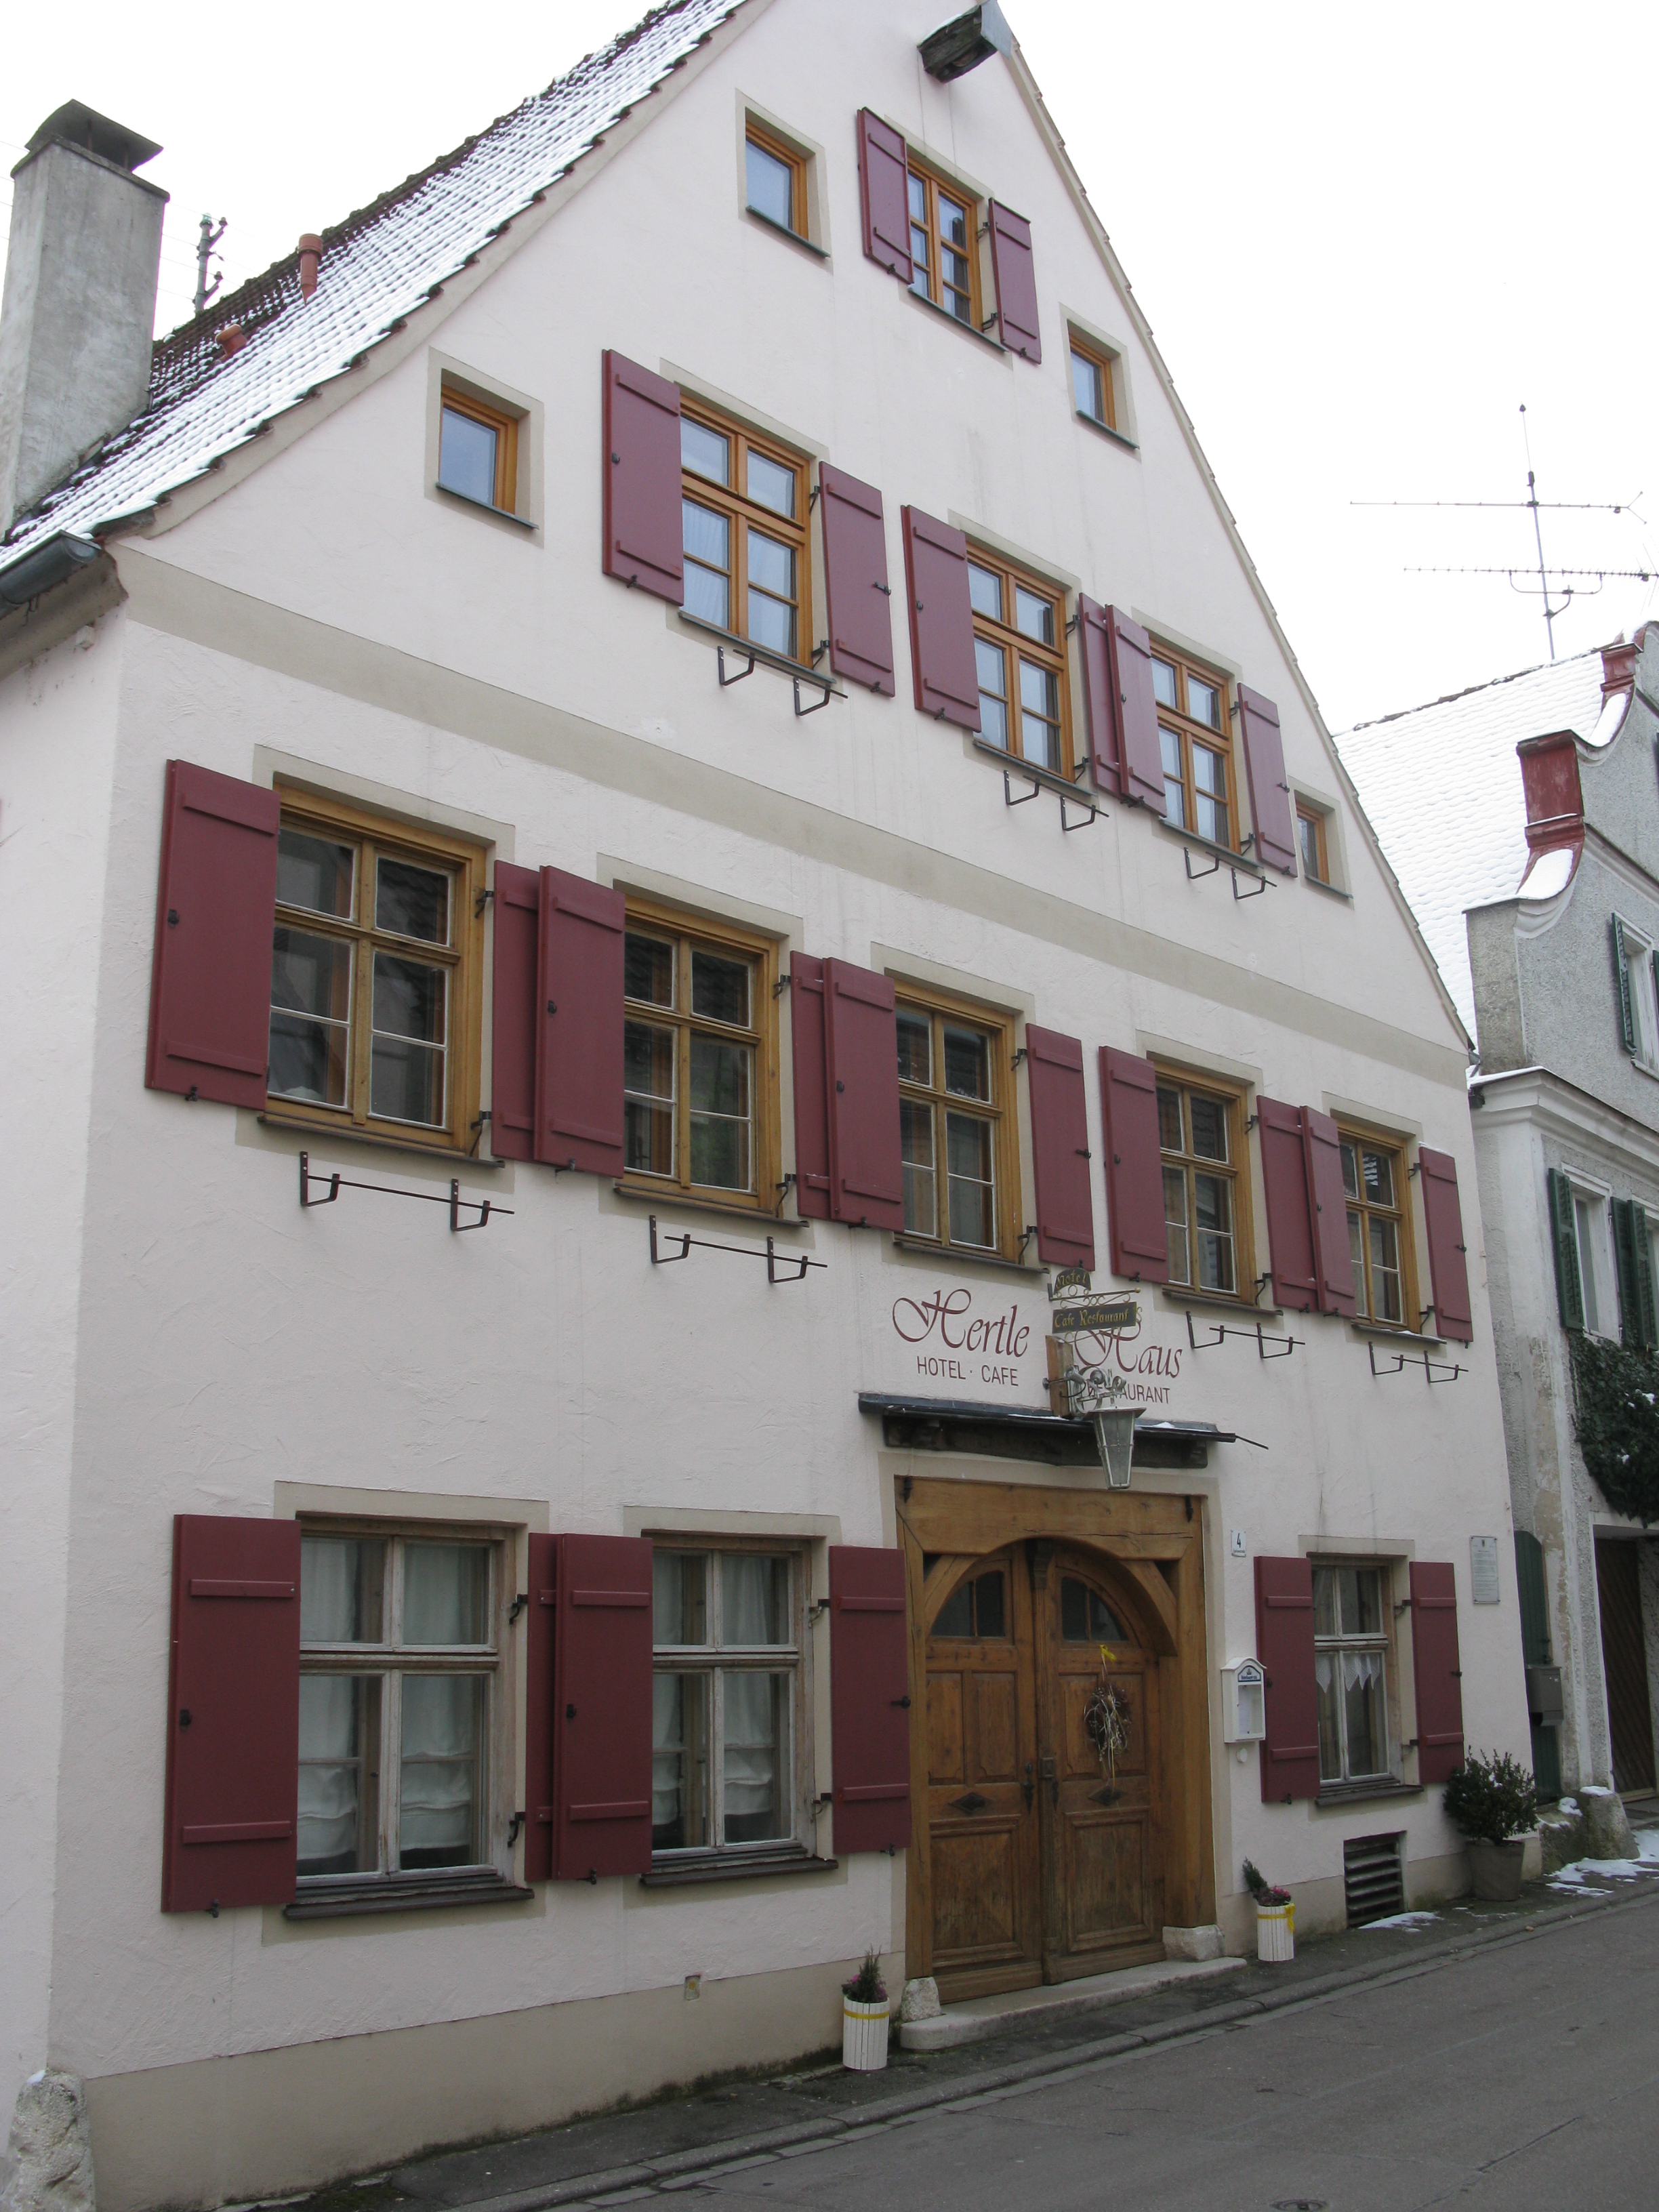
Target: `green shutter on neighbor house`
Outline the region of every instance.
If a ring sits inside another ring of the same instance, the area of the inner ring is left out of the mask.
[[[1563,1327],[1582,1330],[1585,1325],[1582,1285],[1577,1255],[1571,1186],[1567,1177],[1559,1170],[1550,1170],[1547,1175],[1548,1201],[1553,1234],[1559,1314]]]
[[[1631,1200],[1615,1198],[1612,1202],[1612,1224],[1620,1304],[1621,1341],[1626,1348],[1639,1349],[1643,1344],[1641,1304],[1637,1274],[1637,1217],[1640,1211]]]
[[[1535,1534],[1517,1528],[1514,1535],[1523,1662],[1528,1667],[1553,1663],[1543,1552]],[[1559,1739],[1555,1727],[1532,1722],[1530,1730],[1534,1777],[1540,1797],[1550,1802],[1560,1796]]]
[[[1620,917],[1615,913],[1611,918],[1611,933],[1622,1040],[1625,1050],[1633,1054],[1637,1048],[1635,1016],[1627,960],[1624,926]]]
[[[1659,1347],[1659,1313],[1656,1310],[1650,1221],[1640,1202],[1630,1201],[1632,1224],[1634,1271],[1639,1328],[1638,1343],[1643,1349]]]

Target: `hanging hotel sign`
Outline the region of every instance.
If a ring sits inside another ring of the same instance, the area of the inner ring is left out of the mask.
[[[1134,1293],[1095,1293],[1087,1270],[1069,1267],[1056,1273],[1050,1289],[1050,1326],[1046,1345],[1049,1400],[1054,1411],[1073,1416],[1127,1405],[1152,1411],[1170,1407],[1173,1385],[1179,1377],[1184,1346],[1158,1342],[1145,1337],[1139,1297]]]

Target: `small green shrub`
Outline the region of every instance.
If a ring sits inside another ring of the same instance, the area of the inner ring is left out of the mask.
[[[866,2004],[886,2002],[888,1994],[881,1978],[879,1955],[872,1949],[866,1954],[857,1976],[842,1984],[843,1995],[853,2002]]]
[[[1510,1755],[1472,1752],[1448,1779],[1443,1800],[1448,1814],[1469,1838],[1502,1844],[1529,1830],[1535,1825],[1537,1811],[1536,1786],[1532,1774]]]
[[[1247,1859],[1243,1863],[1243,1871],[1247,1887],[1257,1905],[1264,1907],[1280,1907],[1291,1902],[1291,1893],[1281,1887],[1269,1885],[1252,1862]]]
[[[1610,1504],[1650,1527],[1659,1519],[1659,1362],[1652,1352],[1631,1349],[1580,1330],[1570,1334],[1577,1437],[1588,1469]]]

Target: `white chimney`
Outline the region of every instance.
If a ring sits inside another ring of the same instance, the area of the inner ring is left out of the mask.
[[[0,303],[0,531],[64,477],[86,451],[134,419],[147,402],[163,214],[168,194],[132,173],[161,150],[157,144],[71,100],[41,124],[15,170],[3,299]]]

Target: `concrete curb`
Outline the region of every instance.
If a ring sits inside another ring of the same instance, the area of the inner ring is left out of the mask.
[[[1245,1969],[1250,1962],[1243,1957],[1223,1957],[1205,1960],[1169,1960],[1036,1991],[1022,1991],[1014,1998],[981,1999],[948,2007],[933,2016],[898,2024],[897,2040],[906,2051],[927,2051],[957,2047],[1003,2035],[1024,2022],[1035,2023],[1130,2002],[1167,1990],[1222,1978]]]
[[[448,2212],[555,2212],[556,2208],[591,2203],[626,2191],[652,2190],[691,2177],[842,2140],[937,2109],[963,2105],[1047,2077],[1056,2077],[1158,2045],[1200,2037],[1235,2023],[1323,2001],[1352,1990],[1413,1978],[1464,1959],[1530,1941],[1593,1917],[1636,1909],[1659,1898],[1659,1882],[1644,1893],[1553,1911],[1534,1925],[1455,1938],[1365,1968],[1347,1968],[1272,1990],[1216,2004],[1190,2016],[1126,2031],[1011,2063],[968,2080],[942,2082],[857,2108],[539,2186],[448,2208]]]

